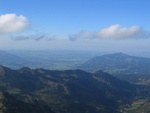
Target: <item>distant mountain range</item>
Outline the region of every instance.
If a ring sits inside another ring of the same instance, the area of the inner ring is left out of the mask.
[[[23,58],[13,54],[9,53],[5,51],[0,50],[0,64],[5,66],[8,67],[15,69],[17,69],[23,67],[30,66],[32,63],[33,65],[33,63]]]
[[[0,50],[0,65],[1,65],[14,69],[19,69],[23,67],[29,67],[33,69],[38,68],[52,69],[57,70],[61,70],[72,69],[78,65],[86,61],[93,56],[94,53],[90,53],[86,52],[85,51],[86,55],[82,52],[66,51],[28,51],[30,50],[24,51],[18,50],[10,51],[6,51]]]
[[[77,68],[90,72],[94,72],[100,70],[104,71],[105,72],[109,73],[115,76],[120,78],[121,79],[126,80],[131,82],[135,82],[150,83],[150,58],[139,57],[131,56],[127,55],[123,53],[116,53],[112,54],[108,54],[100,56],[93,57],[93,58],[84,63],[77,67]]]
[[[8,52],[0,50],[0,64],[7,67],[14,69],[19,69],[23,67],[28,67],[33,69],[40,68],[57,70],[74,69],[79,69],[84,70],[88,72],[95,72],[99,70],[101,70],[108,73],[113,75],[120,79],[125,80],[132,83],[145,84],[149,84],[150,86],[150,69],[149,71],[150,63],[150,58],[138,57],[126,55],[127,54],[121,53],[107,54],[100,56],[96,56],[92,58],[91,58],[95,53],[88,54],[87,52],[86,56],[84,53],[78,52],[66,52],[62,51],[58,52],[50,51],[8,51]]]
[[[123,74],[121,73],[126,74],[150,74],[150,69],[149,71],[150,63],[150,58],[139,57],[131,56],[127,55],[123,53],[115,53],[113,54],[108,54],[100,56],[97,56],[91,59],[79,66],[80,69],[83,69],[87,71],[92,72],[100,70],[102,70],[106,72],[108,72],[112,74]]]
[[[150,96],[150,86],[134,85],[129,83],[118,79],[108,74],[101,71],[98,71],[94,73],[90,73],[80,70],[67,70],[63,71],[39,69],[22,68],[17,70],[13,70],[2,66],[0,66],[0,104],[4,109],[1,110],[1,113],[19,113],[20,109],[25,111],[20,113],[39,113],[38,110],[42,113],[116,113],[129,112],[133,110],[136,111],[141,105],[140,104],[131,110],[132,104],[141,100],[149,106],[148,99]],[[147,113],[148,108],[143,110],[141,107],[141,111]],[[16,109],[19,112],[15,112]]]
[[[8,52],[0,50],[0,65],[1,65],[14,69],[19,69],[23,67],[29,67],[34,69],[37,68],[53,69],[55,70],[62,69],[60,70],[77,68],[90,72],[96,72],[94,71],[102,70],[111,74],[115,75],[126,74],[126,75],[135,74],[149,75],[150,73],[149,66],[150,68],[150,58],[139,57],[131,56],[121,53],[107,54],[100,56],[96,56],[92,58],[90,57],[94,55],[94,54],[85,55],[80,53],[75,53],[73,52],[69,54],[69,52],[65,53],[53,52],[46,52],[44,55],[44,52],[40,52],[34,51],[32,52],[28,51],[24,51]],[[78,68],[77,66],[78,64]]]

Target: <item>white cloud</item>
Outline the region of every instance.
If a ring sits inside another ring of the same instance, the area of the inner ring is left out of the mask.
[[[0,18],[0,34],[4,34],[16,32],[20,31],[27,27],[29,23],[27,18],[25,16],[21,15],[17,16],[16,14],[4,14],[6,15],[1,15]]]
[[[141,28],[138,26],[133,26],[129,28],[120,28],[122,27],[118,24],[114,25],[113,25],[107,28],[103,29],[99,32],[98,33],[97,35],[102,38],[129,38],[133,37],[138,36],[139,32],[140,34]]]
[[[70,40],[75,40],[79,38],[85,38],[92,39],[96,38],[101,39],[120,39],[135,38],[148,38],[150,37],[150,33],[145,31],[139,26],[125,27],[121,27],[121,25],[119,24],[114,24],[116,25],[112,25],[97,32],[94,32],[82,31],[77,34],[71,35],[69,37]]]

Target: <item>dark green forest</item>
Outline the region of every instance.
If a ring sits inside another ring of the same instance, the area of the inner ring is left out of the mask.
[[[38,112],[47,113],[105,113],[113,113],[130,112],[138,110],[144,111],[144,112],[148,113],[150,107],[146,107],[149,105],[150,90],[149,92],[150,86],[132,84],[122,80],[120,80],[107,73],[105,73],[102,71],[98,71],[94,73],[91,73],[80,70],[67,70],[63,71],[51,70],[41,69],[43,68],[35,69],[31,69],[26,67],[17,70],[13,70],[9,68],[1,66],[0,69],[0,86],[1,94],[0,99],[1,113],[20,113],[18,112],[25,113],[40,113]],[[134,104],[139,103],[139,102],[143,103],[135,106]]]

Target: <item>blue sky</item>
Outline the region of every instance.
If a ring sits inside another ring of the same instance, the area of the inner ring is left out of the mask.
[[[150,0],[43,0],[27,0],[23,1],[17,0],[9,1],[11,0],[0,0],[0,49],[38,49],[75,50],[82,50],[103,51],[122,52],[131,53],[135,53],[148,55],[149,53],[148,49],[150,48],[150,10]]]

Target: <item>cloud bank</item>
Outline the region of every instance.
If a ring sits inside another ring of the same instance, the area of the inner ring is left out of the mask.
[[[82,31],[77,34],[69,35],[69,39],[73,41],[77,39],[83,38],[86,39],[121,39],[136,38],[150,38],[150,33],[145,31],[139,26],[123,27],[122,28],[120,24],[114,24],[116,25],[112,25],[97,32],[94,32]]]
[[[32,40],[39,41],[43,39],[47,40],[48,41],[54,40],[55,38],[55,36],[51,36],[50,34],[46,33],[35,33],[37,34],[29,35],[23,35],[11,36],[11,39],[15,41],[19,41],[28,40]]]
[[[22,30],[28,26],[29,22],[27,18],[25,16],[21,15],[17,16],[16,14],[4,14],[6,15],[1,15],[0,18],[0,34],[4,34],[17,32]]]

